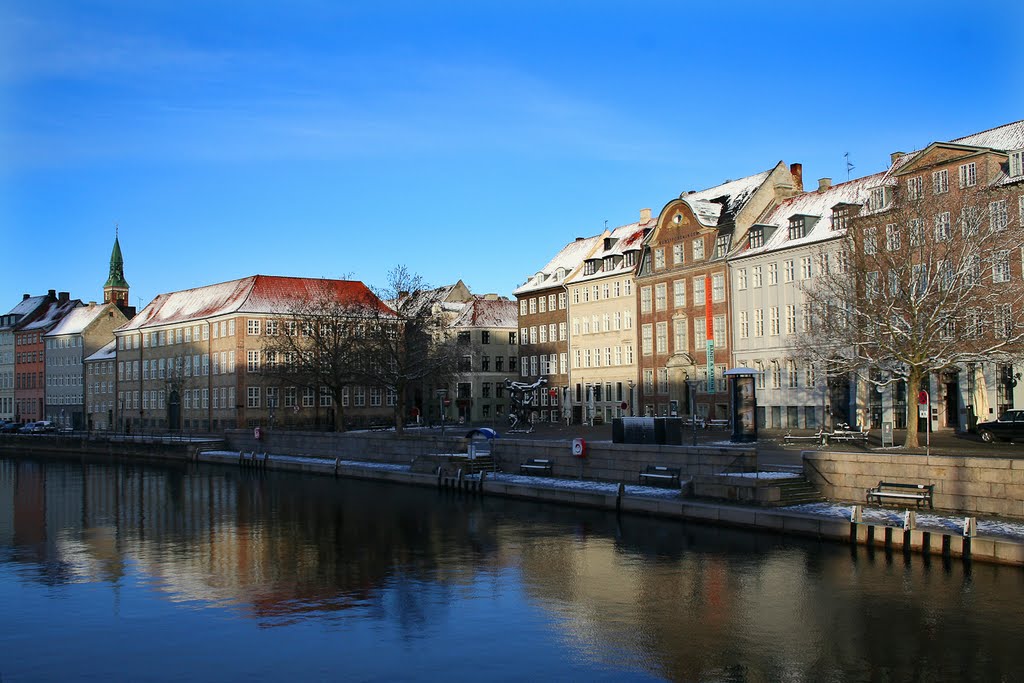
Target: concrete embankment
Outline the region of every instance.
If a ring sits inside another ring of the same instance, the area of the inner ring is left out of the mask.
[[[1024,544],[1017,540],[999,537],[964,537],[947,529],[916,529],[905,532],[902,528],[870,523],[853,524],[845,518],[792,511],[685,498],[681,492],[673,495],[630,494],[630,489],[641,488],[609,484],[605,490],[572,486],[561,487],[551,481],[506,481],[499,476],[457,477],[444,474],[414,472],[402,465],[351,461],[335,458],[282,456],[239,452],[199,452],[199,460],[235,466],[298,471],[343,477],[451,489],[470,495],[501,496],[533,501],[602,509],[624,513],[650,515],[702,523],[719,524],[868,546],[888,552],[916,553],[1024,566]]]

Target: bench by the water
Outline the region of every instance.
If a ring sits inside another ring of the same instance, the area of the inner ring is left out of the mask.
[[[650,484],[658,486],[673,486],[676,488],[680,488],[680,468],[674,468],[665,466],[649,465],[645,470],[639,474],[639,484]]]
[[[898,501],[913,500],[918,507],[924,502],[928,503],[929,508],[933,509],[934,484],[913,484],[879,481],[877,486],[867,489],[866,494],[866,499],[869,503],[873,498],[882,504],[886,499],[893,499]]]
[[[550,477],[553,473],[553,461],[549,459],[532,458],[520,464],[520,474],[546,474]]]
[[[804,443],[811,442],[824,445],[827,441],[828,434],[822,430],[812,435],[794,435],[788,432],[784,437],[784,444],[797,443]]]
[[[849,442],[860,441],[866,443],[868,439],[869,433],[867,430],[863,431],[853,430],[838,429],[827,435],[830,441],[851,441]]]

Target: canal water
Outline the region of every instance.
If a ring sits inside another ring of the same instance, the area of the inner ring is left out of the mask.
[[[0,680],[265,681],[304,680],[386,681],[655,680],[696,681],[1007,681],[1024,679],[1023,571],[1015,568],[913,557],[765,534],[401,486],[281,473],[262,474],[222,467],[0,456]]]

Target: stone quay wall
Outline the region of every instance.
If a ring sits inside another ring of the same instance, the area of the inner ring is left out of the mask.
[[[878,485],[879,481],[921,484],[934,484],[934,506],[939,509],[959,511],[972,515],[1024,518],[1024,460],[1002,457],[934,456],[895,454],[806,451],[802,455],[805,473],[809,481],[828,499],[864,503],[867,489]]]
[[[490,441],[490,452],[501,472],[519,473],[519,465],[532,457],[553,461],[552,475],[556,477],[581,477],[588,480],[637,483],[641,473],[651,464],[680,468],[682,479],[726,473],[750,472],[756,469],[756,450],[750,446],[730,447],[600,443],[586,443],[586,458],[577,458],[572,454],[572,441],[500,438]],[[397,464],[408,464],[422,456],[467,453],[470,441],[462,436],[445,437],[412,433],[400,435],[387,432],[355,432],[341,433],[265,431],[257,442],[253,430],[231,430],[225,433],[229,449],[239,451],[359,460]]]

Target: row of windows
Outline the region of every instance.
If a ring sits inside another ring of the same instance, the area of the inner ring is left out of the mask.
[[[472,331],[468,330],[463,330],[458,332],[457,337],[457,341],[459,345],[469,345],[472,340]],[[491,332],[487,330],[480,330],[480,343],[483,345],[491,345]],[[508,333],[508,345],[517,345],[517,334],[514,330]]]
[[[645,356],[669,353],[668,321],[641,325],[641,353]],[[673,335],[673,353],[689,352],[688,318],[681,316],[671,320]],[[702,316],[693,318],[692,328],[695,352],[704,350],[708,341],[707,337],[706,318]],[[726,315],[715,315],[713,319],[713,340],[717,349],[727,348]]]
[[[567,340],[567,330],[566,323],[562,323],[538,326],[524,327],[520,329],[520,338],[522,345],[562,341]]]
[[[690,240],[690,250],[693,262],[705,261],[705,237],[698,237]],[[731,234],[721,234],[716,237],[715,241],[714,258],[722,258],[727,254],[730,246]],[[669,266],[666,259],[667,253],[665,247],[658,247],[652,251],[652,266],[655,271],[661,270]],[[686,242],[679,242],[672,245],[671,258],[671,265],[676,266],[685,264]]]
[[[46,384],[48,387],[69,386],[81,386],[84,378],[78,374],[72,375],[46,375]]]
[[[736,273],[736,284],[737,290],[745,290],[749,288],[761,288],[765,283],[769,286],[777,285],[779,281],[780,268],[778,263],[770,263],[765,266],[757,265],[751,267],[748,279],[748,268],[737,268]],[[782,278],[785,283],[794,282],[798,274],[801,280],[806,280],[812,278],[814,274],[812,257],[808,256],[799,259],[799,270],[797,270],[797,262],[792,259],[782,261]],[[824,263],[827,264],[828,256],[823,254]]]
[[[574,304],[586,303],[615,298],[632,296],[632,281],[629,277],[622,280],[573,287],[571,291]]]
[[[799,322],[800,332],[809,332],[811,328],[811,321],[810,308],[808,304],[802,304],[799,319],[795,305],[785,305],[780,318],[780,307],[774,306],[768,308],[767,327],[767,336],[778,336],[780,332],[780,324],[784,324],[784,334],[796,334]],[[762,337],[766,335],[765,324],[765,310],[758,308],[753,311],[752,320],[748,311],[739,311],[738,334],[740,339],[746,339],[750,337]]]
[[[613,347],[574,349],[574,368],[609,367],[634,364],[634,353],[632,345],[617,345]]]
[[[488,355],[482,355],[479,359],[479,371],[484,372],[505,372],[505,356],[493,356],[493,371],[492,368],[492,357]],[[459,361],[459,372],[470,372],[474,371],[473,356],[468,354],[461,357]],[[517,368],[517,357],[513,356],[508,356],[508,371],[515,372]]]
[[[581,318],[574,317],[572,321],[573,336],[612,331],[618,331],[622,329],[629,330],[633,328],[633,320],[631,312],[627,310]]]
[[[652,286],[645,286],[640,288],[640,313],[649,313],[652,309],[658,311],[667,310],[669,295],[668,283],[659,283]],[[706,283],[708,278],[704,276],[692,278],[691,284],[693,297],[692,306],[699,307],[706,305]],[[682,308],[686,306],[687,295],[686,280],[677,280],[671,283],[672,308]],[[711,302],[718,303],[725,301],[725,273],[716,273],[711,276]]]
[[[79,336],[72,336],[70,337],[59,337],[46,339],[45,349],[51,350],[73,348],[82,348],[82,338]]]
[[[568,353],[555,354],[551,354],[528,356],[521,356],[520,361],[521,374],[523,377],[534,376],[546,376],[558,374],[564,375],[568,373]]]
[[[566,292],[555,294],[550,294],[546,296],[533,297],[526,299],[520,299],[519,303],[520,315],[543,313],[550,311],[561,310],[566,309]]]

